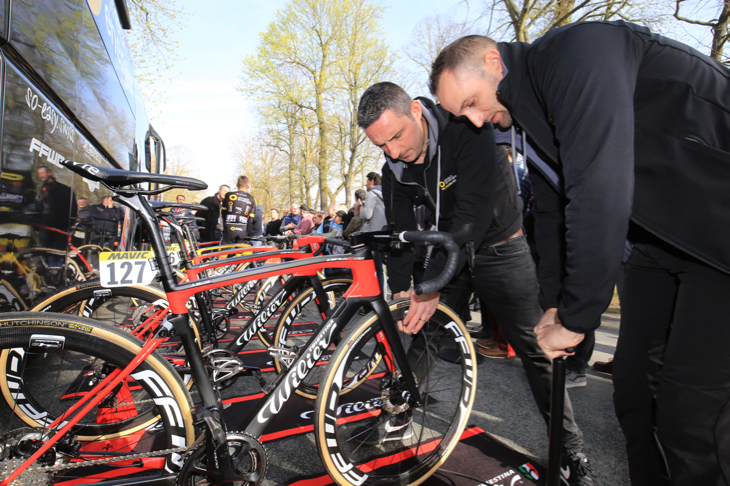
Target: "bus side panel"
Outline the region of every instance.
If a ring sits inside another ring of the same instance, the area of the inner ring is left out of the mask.
[[[127,45],[118,28],[118,21],[112,0],[97,0],[87,4],[87,0],[47,0],[40,2],[29,0],[14,0],[10,28],[10,44],[78,119],[101,147],[109,153],[120,168],[129,169],[130,154],[134,154],[136,97],[130,61],[119,53],[126,52]],[[104,46],[104,34],[114,45],[109,50]],[[107,32],[119,32],[110,38]],[[115,65],[122,66],[118,74]],[[99,13],[92,12],[92,5]]]
[[[3,55],[2,64],[5,74],[2,138],[0,148],[2,167],[0,174],[0,270],[2,277],[0,284],[0,310],[7,310],[13,301],[7,295],[19,296],[22,309],[34,300],[48,296],[67,283],[68,273],[63,270],[69,243],[77,218],[79,198],[86,198],[88,205],[101,204],[103,196],[110,194],[96,182],[89,181],[75,175],[59,163],[63,160],[69,159],[111,167],[110,163],[93,152],[88,141],[78,133],[55,105],[11,62]],[[87,243],[93,235],[84,235]],[[83,238],[74,242],[81,245]]]

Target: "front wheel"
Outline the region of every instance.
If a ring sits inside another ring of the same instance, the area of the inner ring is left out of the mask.
[[[348,328],[348,333],[333,355],[320,387],[315,409],[315,438],[319,453],[327,471],[337,484],[420,484],[442,465],[459,440],[470,414],[475,394],[476,376],[476,361],[469,333],[455,312],[440,303],[435,313],[419,333],[414,336],[399,333],[421,395],[420,406],[411,399],[402,379],[400,368],[393,360],[379,318],[372,311],[357,324]],[[395,320],[402,319],[409,308],[409,300],[401,299],[390,303],[390,312]],[[367,375],[368,379],[350,394],[342,394],[343,388]],[[456,354],[459,364],[444,361],[438,354],[447,350]],[[382,355],[374,370],[371,356]]]

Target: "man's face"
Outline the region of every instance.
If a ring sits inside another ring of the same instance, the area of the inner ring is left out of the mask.
[[[180,203],[184,203],[185,201],[185,196],[181,195],[178,195],[177,198],[177,202]]]
[[[327,215],[331,217],[333,217],[335,214],[337,210],[337,206],[333,204],[329,206],[327,210]]]
[[[221,188],[220,188],[218,193],[218,197],[220,201],[224,201],[223,200],[230,189],[227,187],[223,187]]]
[[[271,210],[270,215],[271,215],[271,219],[274,220],[278,219],[279,216],[278,211],[274,210]]]
[[[413,104],[411,111],[413,118],[406,115],[399,116],[391,109],[385,110],[379,118],[365,130],[366,134],[375,145],[382,149],[387,156],[395,160],[409,163],[418,161],[425,152],[427,134],[423,126],[419,102],[413,102],[418,104],[418,109],[414,111]]]
[[[300,209],[298,205],[294,204],[292,204],[290,213],[293,215],[298,215],[300,211]]]
[[[368,191],[372,189],[375,186],[374,181],[368,179],[367,181],[366,179],[366,188]]]
[[[484,75],[480,76],[470,72],[460,72],[456,74],[451,70],[444,71],[441,77],[437,94],[439,101],[444,108],[456,116],[466,116],[475,126],[480,127],[485,123],[491,123],[496,124],[503,128],[509,128],[512,124],[512,118],[507,108],[499,102],[497,95],[497,86],[502,77],[501,62],[499,58],[500,68],[498,72],[485,68]]]
[[[45,182],[47,180],[48,176],[48,171],[44,168],[41,168],[37,169],[37,174],[39,178],[42,182]]]
[[[87,207],[88,205],[88,200],[84,199],[78,199],[77,202],[78,209],[82,209]]]
[[[105,196],[102,201],[104,207],[110,208],[113,207],[114,203],[112,197],[110,196]]]
[[[313,220],[316,225],[320,225],[321,224],[323,220],[323,216],[319,215],[315,215],[313,219]]]

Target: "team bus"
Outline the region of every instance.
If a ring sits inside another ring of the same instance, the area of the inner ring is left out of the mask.
[[[70,281],[84,278],[86,259],[79,260],[80,247],[130,248],[136,225],[127,208],[118,208],[103,186],[75,175],[60,164],[63,159],[122,169],[158,172],[164,171],[164,144],[150,124],[133,70],[124,30],[131,27],[125,0],[0,0],[0,289],[0,311],[25,310],[34,301],[49,295]]]

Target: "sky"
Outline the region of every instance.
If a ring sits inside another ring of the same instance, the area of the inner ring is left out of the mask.
[[[212,194],[220,184],[233,185],[236,176],[232,148],[235,139],[245,134],[252,135],[257,132],[256,119],[250,106],[236,87],[239,83],[244,57],[254,53],[260,35],[274,19],[276,12],[287,4],[287,0],[216,0],[210,1],[180,0],[188,14],[187,26],[178,34],[180,56],[184,58],[176,64],[172,72],[175,76],[165,91],[166,102],[154,106],[147,104],[152,123],[165,142],[167,150],[180,145],[187,149],[198,173],[209,185],[208,193]],[[449,14],[461,21],[466,14],[463,0],[392,0],[386,10],[382,24],[391,48],[401,50],[411,39],[414,27],[427,16],[437,14]],[[413,96],[427,95],[424,88],[424,93],[409,93]]]
[[[213,1],[183,0],[181,3],[189,14],[187,26],[179,35],[179,52],[184,59],[176,64],[173,73],[178,73],[165,92],[166,102],[156,107],[146,103],[153,125],[163,139],[169,152],[172,147],[183,146],[187,148],[199,174],[209,185],[209,193],[222,184],[233,185],[235,164],[231,154],[233,141],[242,134],[254,134],[257,130],[255,116],[241,93],[236,90],[245,57],[255,52],[259,36],[273,20],[277,10],[288,3],[283,0],[256,1],[252,0],[217,0]],[[459,0],[399,0],[387,9],[383,22],[391,47],[400,48],[409,42],[414,26],[426,16],[448,11],[458,4]]]

